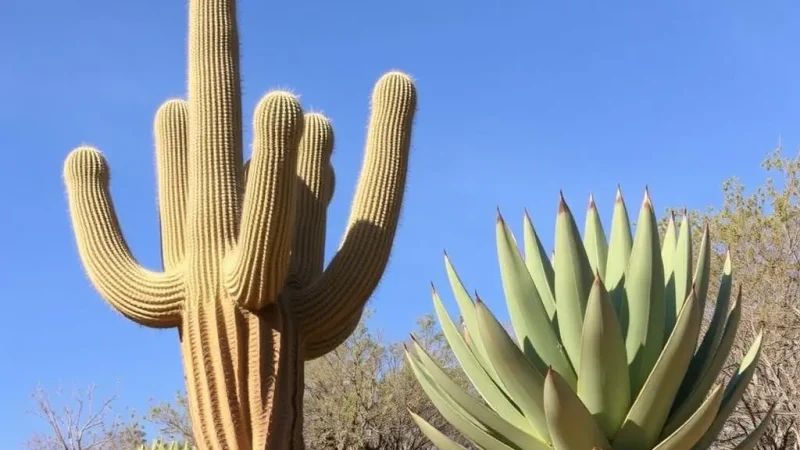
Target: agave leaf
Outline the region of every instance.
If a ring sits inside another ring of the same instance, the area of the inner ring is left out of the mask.
[[[574,219],[562,195],[559,201],[559,208],[555,235],[555,252],[558,256],[555,263],[555,293],[557,314],[561,340],[575,372],[579,372],[580,354],[580,343],[586,304],[593,279],[590,264]],[[551,364],[574,387],[570,372],[559,366]]]
[[[515,448],[500,435],[493,432],[480,422],[466,410],[443,392],[436,384],[431,377],[422,367],[418,357],[406,349],[405,354],[414,375],[433,404],[445,419],[469,439],[484,448],[511,449]]]
[[[531,427],[520,429],[507,421],[496,412],[482,404],[462,390],[430,356],[414,338],[413,345],[416,356],[416,362],[420,364],[435,386],[453,402],[467,412],[466,416],[472,421],[480,424],[482,428],[488,429],[501,436],[511,444],[520,448],[525,448],[532,441],[540,441],[542,450],[546,447],[539,438],[527,432]]]
[[[691,416],[688,420],[673,432],[669,434],[667,438],[657,445],[654,450],[684,450],[692,448],[708,429],[713,422],[719,409],[722,399],[722,385],[717,385],[710,395]]]
[[[611,449],[609,443],[592,415],[572,389],[556,371],[549,370],[546,379],[544,389],[544,403],[548,427],[555,450],[576,450]]]
[[[670,211],[669,217],[665,233],[661,252],[664,269],[665,284],[669,283],[673,270],[672,265],[678,239],[674,212]]]
[[[763,334],[763,330],[757,336],[750,348],[741,361],[737,372],[729,381],[726,387],[721,407],[715,420],[703,437],[695,447],[696,450],[705,449],[709,447],[717,437],[724,426],[726,421],[738,402],[742,397],[748,386],[757,367],[760,356]]]
[[[627,327],[626,343],[627,359],[630,370],[630,383],[632,396],[636,396],[650,373],[660,354],[664,343],[664,319],[665,313],[663,267],[661,260],[657,223],[649,194],[645,191],[644,200],[640,209],[639,218],[625,282]]]
[[[706,222],[703,231],[702,238],[693,280],[701,312],[704,313],[710,279],[710,265],[711,261],[710,252],[710,244],[709,227]]]
[[[446,270],[449,282],[460,311],[462,317],[467,329],[473,330],[477,330],[477,324],[475,314],[475,307],[472,299],[454,268],[448,255],[445,253],[444,257]],[[475,354],[476,358],[480,361],[482,366],[486,369],[493,379],[497,379],[497,375],[488,363],[488,358],[480,340],[473,344],[477,350]]]
[[[578,395],[588,410],[592,414],[607,438],[613,438],[625,418],[631,403],[631,394],[625,344],[619,322],[604,285],[598,275],[595,279],[588,300],[582,336],[580,372],[578,376]]]
[[[674,329],[653,369],[636,398],[621,429],[615,437],[613,445],[615,450],[636,450],[650,448],[655,444],[665,423],[675,396],[691,359],[701,324],[701,316],[693,289],[679,315]]]
[[[554,293],[554,273],[551,262],[548,258],[545,250],[537,234],[530,218],[526,211],[524,218],[524,232],[525,264],[534,282],[541,299],[554,327],[556,326],[556,309]]]
[[[496,226],[498,256],[499,260],[503,287],[511,319],[518,342],[525,355],[543,377],[549,365],[563,371],[573,387],[577,384],[576,376],[549,321],[549,317],[538,294],[537,290],[520,254],[513,235],[499,214]],[[495,371],[500,375],[497,366],[493,364]],[[490,360],[491,352],[486,348]],[[484,338],[483,344],[488,345]],[[559,314],[560,320],[564,317]]]
[[[528,422],[514,403],[507,395],[499,381],[495,381],[478,359],[476,354],[470,351],[444,306],[436,291],[433,291],[434,308],[441,327],[450,347],[465,373],[485,401],[499,414],[518,428],[526,429],[530,428]],[[475,336],[473,341],[479,338]],[[490,365],[487,359],[486,364]]]
[[[735,340],[741,315],[740,298],[736,302],[728,318],[723,337],[720,345],[714,355],[706,360],[701,374],[689,393],[684,396],[684,400],[679,403],[680,391],[673,406],[673,410],[663,432],[670,433],[682,424],[702,402],[708,391],[715,382],[725,363]],[[697,353],[691,362],[696,362]]]
[[[769,410],[758,426],[735,447],[734,450],[752,450],[756,446],[763,436],[770,424],[773,416],[776,403],[773,403]]]
[[[680,389],[676,397],[676,401],[673,410],[683,404],[698,382],[714,359],[713,355],[717,353],[717,349],[723,339],[723,335],[736,334],[736,326],[729,332],[733,310],[729,316],[729,311],[732,283],[732,268],[729,251],[725,261],[713,317],[700,345],[696,351]],[[729,349],[722,352],[727,356]],[[739,292],[737,305],[742,292]],[[730,340],[736,336],[728,336]],[[736,321],[738,327],[738,317]]]
[[[484,341],[491,363],[494,367],[511,397],[518,406],[532,426],[538,436],[542,437],[546,443],[550,443],[543,404],[544,377],[514,343],[500,323],[479,299],[476,303],[478,323],[481,337]]]
[[[606,273],[604,281],[616,310],[619,316],[624,300],[624,280],[629,261],[633,241],[629,217],[621,191],[618,186],[617,190],[610,235]]]
[[[605,276],[608,254],[608,245],[600,217],[597,210],[593,196],[590,196],[588,211],[586,216],[584,232],[584,245],[591,268],[594,273],[598,273],[603,280]]]
[[[407,407],[407,410],[424,435],[431,441],[438,450],[465,450],[467,449],[449,438],[422,418],[409,409]]]
[[[687,213],[684,213],[680,229],[676,250],[673,261],[673,282],[671,288],[667,288],[668,294],[674,294],[666,296],[665,337],[671,333],[676,321],[677,314],[681,311],[684,300],[692,288],[691,284],[692,270],[692,249],[691,226]]]

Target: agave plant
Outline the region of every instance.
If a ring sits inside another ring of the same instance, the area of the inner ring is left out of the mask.
[[[704,335],[700,331],[709,289],[711,250],[708,226],[704,228],[696,263],[692,264],[692,227],[685,214],[679,227],[671,214],[662,243],[650,195],[645,191],[634,238],[624,200],[618,189],[608,242],[594,202],[590,200],[583,237],[562,194],[556,223],[554,256],[549,259],[526,212],[524,223],[524,259],[512,233],[498,212],[496,238],[503,288],[516,342],[477,295],[472,299],[445,253],[446,271],[464,323],[461,331],[450,317],[434,287],[434,307],[446,339],[481,400],[462,390],[415,340],[405,354],[418,381],[437,409],[466,439],[481,449],[632,450],[704,450],[712,444],[749,384],[759,360],[762,338],[760,332],[725,386],[716,382],[732,347],[741,316],[741,289],[731,302],[733,286],[730,254],[726,258],[712,318]],[[440,449],[464,449],[410,410],[421,431]],[[772,410],[737,449],[752,449],[769,424]]]
[[[191,450],[191,447],[186,443],[182,445],[176,442],[168,443],[170,444],[157,440],[149,447],[145,446],[146,445],[142,445],[136,450]]]

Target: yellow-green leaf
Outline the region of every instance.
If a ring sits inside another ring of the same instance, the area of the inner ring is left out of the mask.
[[[426,394],[442,416],[447,421],[473,442],[484,448],[522,450],[513,446],[499,434],[493,432],[478,421],[439,388],[435,384],[428,373],[422,368],[417,356],[412,354],[406,349],[405,355],[414,374]]]
[[[530,218],[526,211],[524,218],[524,232],[525,264],[535,284],[537,290],[545,308],[552,322],[555,321],[556,310],[554,292],[554,273],[550,259],[548,259],[546,252],[537,234]]]
[[[477,330],[477,325],[475,313],[474,303],[457,273],[447,253],[444,253],[444,259],[448,280],[467,329],[473,330]],[[494,379],[497,379],[497,375],[487,363],[487,356],[485,350],[480,342],[475,342],[475,347],[478,352],[475,356]]]
[[[700,345],[696,351],[676,398],[674,409],[683,404],[711,363],[724,334],[730,339],[734,339],[738,322],[736,318],[737,325],[731,328],[731,319],[733,311],[729,314],[730,301],[732,284],[732,268],[729,251],[724,263],[722,276],[716,302],[714,314],[708,329],[705,334]],[[728,349],[723,352],[727,357]],[[737,299],[737,306],[740,300]]]
[[[585,221],[584,234],[584,245],[592,271],[599,274],[601,279],[605,279],[605,275],[608,255],[608,245],[600,217],[597,210],[593,196],[590,195],[589,205]]]
[[[479,332],[488,353],[490,361],[513,400],[519,407],[538,435],[550,443],[543,405],[543,395],[544,377],[531,363],[515,344],[500,323],[479,299],[476,304]]]
[[[722,385],[717,386],[688,420],[684,423],[659,444],[652,450],[687,450],[693,447],[708,429],[713,422],[719,409],[722,398]]]
[[[673,331],[652,371],[635,400],[613,444],[615,450],[636,450],[652,448],[659,437],[682,379],[690,362],[701,326],[701,316],[693,290],[684,304]]]
[[[671,333],[675,323],[678,312],[681,311],[683,303],[689,292],[692,288],[692,249],[691,224],[689,220],[688,213],[684,213],[680,229],[676,250],[673,261],[673,284],[668,285],[666,301],[666,305],[665,336]]]
[[[644,200],[641,207],[628,269],[625,281],[625,308],[627,323],[627,333],[625,337],[628,364],[630,369],[630,383],[632,396],[636,396],[649,375],[661,352],[664,341],[664,322],[665,310],[663,274],[657,225],[653,208],[649,195],[646,191]]]
[[[607,288],[618,315],[621,311],[624,299],[624,276],[628,266],[633,240],[628,212],[620,189],[617,190],[610,234],[606,275],[604,282]]]
[[[763,335],[760,331],[755,340],[748,351],[743,358],[739,366],[737,373],[731,378],[726,387],[721,407],[717,416],[714,422],[706,433],[696,446],[697,450],[708,448],[717,437],[723,428],[726,421],[743,395],[747,388],[757,367],[760,356]]]
[[[415,339],[412,344],[418,358],[411,363],[419,363],[437,388],[451,400],[465,411],[468,418],[482,427],[502,436],[503,440],[519,448],[524,448],[532,441],[538,440],[537,437],[527,432],[531,427],[521,429],[508,422],[495,411],[487,407],[465,392],[453,381],[419,344]],[[542,442],[540,446],[543,450],[546,446]]]
[[[673,270],[672,265],[678,239],[674,212],[670,211],[661,251],[662,258],[664,269],[665,284],[668,283],[671,278]]]
[[[477,355],[470,351],[464,339],[459,333],[455,324],[450,317],[437,293],[434,288],[432,292],[435,312],[443,332],[450,347],[465,373],[475,387],[478,392],[490,406],[507,420],[519,428],[525,429],[529,427],[528,422],[510,398],[505,393],[499,379],[493,379],[488,369],[493,370],[488,360],[484,361],[487,367],[483,366]],[[473,341],[479,339],[479,336],[474,336]]]
[[[547,375],[544,390],[544,400],[546,416],[554,450],[593,450],[610,449],[609,443],[592,415],[572,389],[556,371],[550,370]]]
[[[555,252],[557,256],[555,263],[555,291],[557,315],[561,340],[575,372],[579,371],[580,355],[580,342],[585,308],[593,278],[590,265],[578,230],[573,217],[562,195],[559,202],[559,208],[555,236]],[[563,368],[552,364],[554,368],[567,379],[571,386],[576,386],[570,379],[571,374]]]
[[[592,414],[607,438],[612,438],[620,427],[631,405],[631,395],[625,345],[618,319],[601,279],[596,277],[588,300],[582,335],[580,371],[578,377],[578,395],[586,407]]]
[[[407,408],[409,414],[425,436],[440,450],[465,450],[467,449],[449,438],[418,415],[409,409]]]
[[[681,425],[701,403],[716,380],[726,361],[735,340],[741,315],[740,299],[738,297],[728,318],[723,337],[719,346],[715,352],[705,360],[699,376],[686,395],[681,397],[680,389],[664,431],[669,433]],[[687,379],[685,376],[681,388],[685,387]],[[691,363],[694,364],[697,359],[697,353]],[[687,376],[692,368],[690,363],[690,368],[687,372]]]
[[[499,214],[496,229],[498,255],[504,292],[515,334],[524,354],[543,377],[549,365],[562,371],[573,386],[577,383],[576,376],[554,330],[531,277],[520,254],[515,238]],[[559,314],[559,322],[563,317]]]

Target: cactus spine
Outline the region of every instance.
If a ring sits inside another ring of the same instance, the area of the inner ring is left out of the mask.
[[[416,91],[408,76],[394,71],[383,76],[374,87],[364,162],[343,243],[327,268],[323,267],[326,212],[335,185],[330,160],[334,136],[328,119],[318,114],[304,114],[296,98],[287,92],[271,92],[260,101],[255,112],[252,160],[244,164],[242,153],[242,121],[235,0],[189,0],[189,101],[169,100],[160,107],[154,120],[163,272],[144,269],[132,255],[124,239],[109,194],[109,167],[98,149],[79,146],[66,158],[64,174],[78,251],[90,279],[105,300],[126,317],[144,326],[179,329],[192,421],[200,449],[244,450],[302,448],[303,362],[331,351],[351,333],[361,316],[362,308],[381,278],[391,250],[404,192],[412,121],[416,106]]]

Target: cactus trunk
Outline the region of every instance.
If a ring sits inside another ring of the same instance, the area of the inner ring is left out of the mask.
[[[205,449],[255,450],[302,449],[303,361],[300,354],[296,322],[280,301],[254,314],[230,301],[207,302],[188,302],[180,332],[188,396],[192,403],[191,418],[199,447]]]

